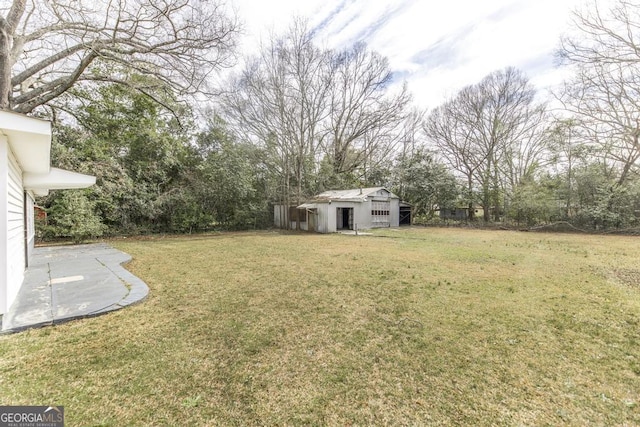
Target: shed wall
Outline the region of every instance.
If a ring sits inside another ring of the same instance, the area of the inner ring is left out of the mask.
[[[399,227],[400,223],[400,200],[398,199],[394,198],[390,199],[390,226],[393,227]]]
[[[399,226],[399,199],[390,199],[390,218],[389,223],[381,224],[374,224],[372,221],[371,209],[372,211],[372,201],[368,200],[365,202],[347,202],[333,201],[330,203],[318,203],[313,205],[317,210],[317,227],[316,231],[322,233],[332,233],[337,232],[338,220],[337,216],[339,208],[352,208],[354,213],[353,222],[353,226],[359,230],[368,229],[378,227],[395,227]]]
[[[338,229],[338,208],[354,208],[353,217],[353,226],[361,227],[362,220],[362,213],[358,206],[363,204],[345,201],[333,201],[330,203],[322,203],[318,204],[318,207],[323,207],[324,209],[327,220],[327,231],[322,231],[326,233],[335,233]]]
[[[315,204],[315,208],[317,209],[317,223],[316,225],[317,229],[316,231],[320,233],[329,233],[330,226],[329,217],[329,210],[330,206],[327,204]],[[335,209],[334,211],[334,224],[335,222]],[[334,226],[334,232],[335,230],[335,224]]]
[[[358,230],[372,228],[371,207],[371,200],[366,202],[356,203],[353,204],[354,208],[355,222],[354,227],[355,225]]]

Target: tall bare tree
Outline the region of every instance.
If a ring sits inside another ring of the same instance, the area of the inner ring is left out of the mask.
[[[269,45],[264,47],[259,57],[252,59],[242,73],[232,83],[233,90],[225,94],[224,101],[227,114],[246,138],[264,146],[271,157],[267,161],[279,177],[280,183],[277,193],[283,205],[300,204],[305,196],[311,170],[315,167],[315,162],[324,134],[320,126],[327,114],[327,103],[330,84],[329,63],[327,53],[316,47],[304,22],[296,20],[286,35],[274,38]]]
[[[215,70],[231,63],[238,27],[236,20],[226,12],[223,2],[199,0],[120,0],[105,2],[89,0],[11,0],[8,5],[0,7],[0,108],[28,114],[40,105],[54,105],[57,99],[75,85],[84,82],[112,82],[133,84],[124,77],[127,70],[150,75],[179,94],[190,94],[207,90],[207,77]]]
[[[490,74],[477,84],[464,88],[453,98],[434,110],[425,122],[425,132],[436,145],[442,155],[454,169],[464,176],[468,191],[479,190],[481,203],[484,210],[484,220],[489,221],[492,208],[497,219],[502,203],[501,192],[505,191],[507,185],[516,186],[520,180],[540,157],[543,140],[540,135],[544,107],[534,102],[535,91],[523,74],[513,67]]]
[[[392,79],[392,75],[387,59],[374,52],[367,50],[366,45],[359,43],[349,48],[332,55],[331,63],[333,68],[331,73],[332,79],[328,116],[325,125],[327,129],[326,153],[329,157],[335,175],[350,174],[367,163],[372,167],[373,159],[386,157],[399,141],[397,127],[402,124],[407,115],[406,110],[410,97],[404,85],[398,94],[389,97],[388,87]]]
[[[409,97],[404,87],[395,95],[389,95],[390,72],[387,60],[359,45],[341,52],[316,47],[304,21],[297,20],[284,37],[274,37],[268,46],[263,47],[260,56],[250,60],[242,73],[231,85],[233,89],[223,97],[228,117],[246,138],[265,146],[272,169],[279,177],[278,199],[283,205],[299,204],[314,191],[326,185],[354,184],[354,179],[366,180],[367,171],[380,165],[400,139],[399,127],[403,122]]]
[[[443,160],[464,179],[466,193],[465,197],[468,204],[469,218],[474,220],[474,193],[476,186],[477,171],[481,170],[488,154],[479,151],[473,136],[473,129],[469,125],[462,108],[470,94],[472,88],[468,87],[464,89],[454,98],[447,101],[432,111],[427,118],[424,125],[424,129],[427,136],[435,145],[434,149]]]
[[[564,217],[569,218],[575,213],[573,208],[575,188],[575,171],[581,167],[586,166],[585,159],[589,157],[589,147],[580,140],[576,121],[572,119],[558,119],[551,127],[549,133],[549,146],[552,160],[551,164],[555,170],[555,175],[561,178],[561,186],[560,188],[561,196],[564,201]]]
[[[573,116],[584,142],[594,148],[604,161],[610,163],[616,170],[617,185],[623,185],[632,175],[636,177],[640,168],[640,5],[635,2],[617,0],[610,9],[603,11],[595,0],[586,9],[576,11],[573,16],[575,33],[563,39],[558,54],[563,63],[573,66],[575,75],[556,96]]]

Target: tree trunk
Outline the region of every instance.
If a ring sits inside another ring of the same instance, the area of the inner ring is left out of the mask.
[[[11,60],[12,30],[10,25],[4,18],[0,17],[0,109],[5,110],[11,109],[9,99],[11,91]]]
[[[301,229],[301,223],[300,212],[297,208],[301,203],[302,189],[302,176],[301,167],[299,163],[298,168],[299,168],[297,173],[298,175],[298,181],[296,198],[296,230],[300,231]],[[299,162],[301,161],[300,159]]]
[[[571,212],[572,194],[573,190],[572,179],[572,163],[573,159],[571,150],[568,157],[568,168],[567,175],[568,173],[567,188],[567,192],[565,210],[565,219],[569,220]]]
[[[492,185],[492,204],[493,208],[494,218],[493,217],[494,222],[500,222],[500,210],[501,206],[500,199],[500,188],[499,181],[497,173],[497,168],[494,168],[494,173]],[[493,162],[496,163],[496,161]]]
[[[475,212],[473,200],[472,196],[473,180],[472,176],[468,174],[467,178],[468,192],[469,197],[468,210],[468,217],[469,221],[473,221],[475,218]]]
[[[11,71],[13,64],[12,52],[14,33],[19,21],[24,13],[26,5],[26,0],[13,0],[11,7],[5,17],[0,16],[0,109],[7,110],[11,108],[10,101],[10,97],[12,89],[11,82]]]
[[[491,194],[489,185],[487,177],[483,184],[482,203],[484,212],[483,213],[483,220],[487,223],[491,221],[491,214],[490,210],[491,202]]]

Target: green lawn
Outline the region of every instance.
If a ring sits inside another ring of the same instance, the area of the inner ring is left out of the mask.
[[[640,240],[635,238],[429,228],[380,231],[373,236],[260,233],[221,234],[216,236],[116,241],[114,245],[135,257],[128,268],[148,283],[152,291],[146,302],[105,316],[0,337],[0,404],[64,404],[68,425],[574,425],[640,425]]]

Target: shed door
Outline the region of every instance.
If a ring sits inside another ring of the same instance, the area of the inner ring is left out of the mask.
[[[337,208],[337,229],[349,230],[353,230],[353,224],[354,208]]]
[[[399,210],[400,217],[399,220],[399,224],[402,225],[410,225],[411,223],[411,208],[409,207],[400,207]]]

